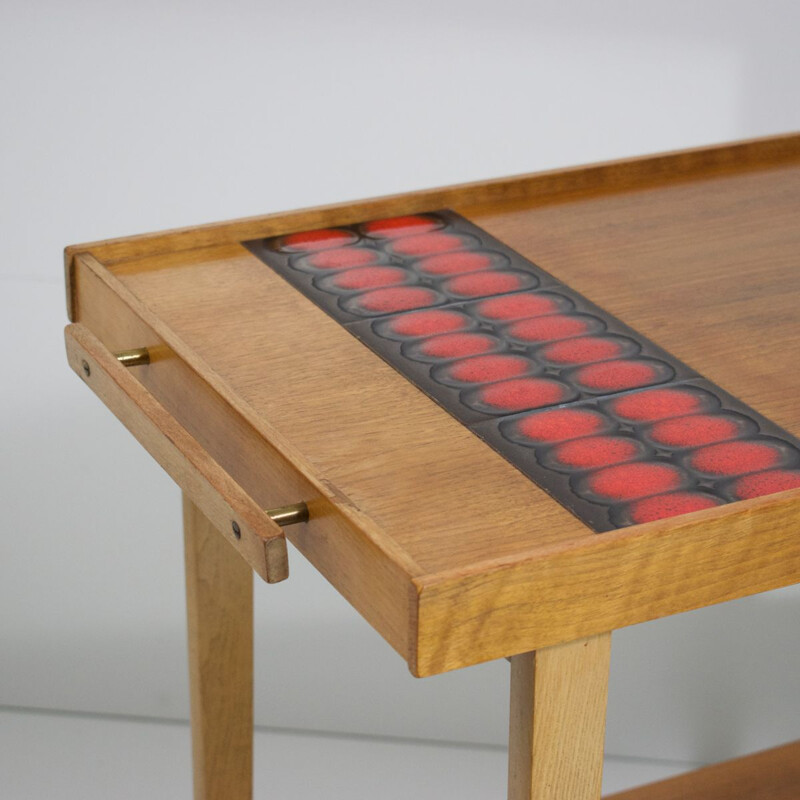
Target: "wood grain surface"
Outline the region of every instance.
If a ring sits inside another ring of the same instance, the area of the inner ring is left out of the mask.
[[[800,156],[793,165],[627,192],[534,208],[522,203],[493,204],[460,208],[466,216],[713,381],[783,427],[800,436],[800,403],[796,403],[800,378]]]
[[[301,492],[282,501],[311,500],[323,513],[288,536],[406,657],[414,674],[424,675],[604,633],[618,627],[791,583],[800,579],[800,491],[787,492],[597,536],[357,340],[230,238],[262,235],[448,204],[791,432],[800,435],[799,375],[800,239],[800,136],[784,138],[511,180],[251,221],[89,247],[111,270],[71,249],[73,313],[108,345],[117,339],[117,313],[104,312],[110,294],[154,330],[170,353],[147,386],[199,438],[210,404],[182,392],[188,374],[212,389],[221,413],[206,446],[231,475],[258,474],[259,446],[270,451],[273,481]],[[233,421],[247,447],[225,447],[226,413]],[[127,336],[124,348],[141,345]]]
[[[749,168],[759,168],[797,159],[800,135],[788,134],[710,147],[705,147],[491,180],[375,198],[192,227],[69,246],[65,250],[65,259],[68,311],[72,309],[71,265],[77,253],[90,251],[107,265],[122,260],[322,227],[355,223],[365,220],[452,206],[521,200],[533,204],[549,204],[576,197],[605,194],[685,180],[692,180]]]
[[[599,800],[601,794],[611,638],[610,633],[515,656],[511,660],[508,800]]]
[[[147,390],[100,342],[94,335],[81,325],[72,324],[65,331],[68,360],[74,371],[85,380],[113,413],[214,523],[235,549],[261,577],[271,584],[288,578],[288,562],[283,532],[253,500],[213,459],[208,452]],[[235,521],[239,537],[232,529]]]
[[[719,764],[710,766],[660,782],[609,796],[605,800],[797,800],[800,796],[800,742],[795,742],[787,745]]]
[[[409,609],[415,609],[411,599],[417,592],[410,579],[422,572],[403,552],[375,530],[375,524],[323,476],[318,476],[310,463],[262,420],[260,429],[247,422],[253,413],[198,357],[112,275],[86,253],[76,260],[76,296],[79,300],[81,324],[91,331],[110,353],[135,346],[148,346],[152,362],[130,373],[214,460],[263,510],[305,500],[314,523],[288,527],[289,538],[399,653],[407,656],[409,633]],[[245,527],[239,546],[247,548],[249,540]],[[220,524],[220,530],[230,537],[230,524]]]
[[[450,573],[415,579],[419,594],[416,652],[411,652],[410,661],[416,674],[429,675],[525,650],[532,643],[541,648],[786,585],[800,578],[799,489],[630,528],[586,537],[567,544]]]
[[[240,559],[214,526],[186,496],[183,503],[192,742],[195,800],[249,800],[252,796],[253,717],[253,571]]]

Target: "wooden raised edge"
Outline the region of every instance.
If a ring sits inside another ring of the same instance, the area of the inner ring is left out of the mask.
[[[387,637],[387,627],[395,629],[395,648],[407,658],[412,674],[428,675],[600,633],[655,618],[786,585],[799,579],[798,539],[786,533],[787,518],[798,519],[797,491],[742,502],[684,517],[582,538],[568,545],[524,550],[507,559],[479,561],[460,571],[425,573],[367,517],[326,483],[300,453],[251,408],[173,332],[92,256],[83,254],[77,258],[79,307],[83,293],[81,285],[90,275],[167,340],[171,349],[219,393],[220,398],[252,425],[318,491],[330,515],[350,523],[354,540],[347,559],[373,545],[389,582],[379,587],[377,579],[359,571],[358,582],[373,581],[369,593],[342,592]],[[340,569],[347,563],[338,538],[328,546],[327,563]],[[680,565],[701,563],[704,570],[682,576]],[[377,614],[373,605],[378,594],[391,614]],[[323,537],[308,537],[306,554],[321,545]],[[771,560],[765,565],[758,562],[764,555]],[[371,554],[363,564],[376,561]]]
[[[319,475],[266,421],[256,417],[252,409],[108,270],[87,254],[75,259],[75,288],[80,322],[100,340],[107,351],[147,345],[157,356],[149,366],[142,367],[137,377],[176,420],[190,432],[232,478],[256,501],[260,509],[302,500],[308,503],[311,521],[285,529],[285,535],[391,645],[407,660],[408,648],[415,635],[416,594],[411,578],[424,573],[403,550],[385,537],[366,514],[324,476]]]
[[[796,800],[800,795],[800,740],[789,744],[700,769],[662,781],[608,796],[604,800],[742,800]]]
[[[403,549],[386,540],[374,523],[325,479],[320,479],[313,467],[301,453],[264,419],[256,414],[190,347],[153,313],[115,276],[91,255],[82,253],[78,259],[80,265],[120,298],[122,302],[158,336],[173,353],[203,378],[210,387],[235,411],[258,430],[302,475],[319,493],[337,507],[338,511],[383,549],[412,576],[420,575],[424,572]]]
[[[135,236],[68,246],[64,252],[69,319],[76,322],[72,286],[72,259],[80,253],[87,252],[106,264],[125,259],[144,257],[167,251],[175,251],[286,233],[311,228],[357,223],[367,219],[448,207],[462,207],[497,201],[522,200],[553,202],[589,193],[621,191],[728,171],[773,165],[800,157],[800,133],[775,136],[554,170],[342,203]]]
[[[630,625],[785,586],[800,581],[800,490],[792,490],[664,520],[621,529],[533,551],[527,555],[474,565],[467,569],[415,578],[418,607],[417,638],[408,661],[413,674],[421,677],[603,633]]]
[[[64,329],[69,366],[76,372],[213,523],[257,573],[270,583],[278,582],[288,577],[288,559],[283,531],[225,471],[215,462],[205,449],[175,420],[126,367],[122,366],[92,333],[80,324],[73,324]],[[236,521],[240,531],[240,540],[235,537],[231,521]]]
[[[75,324],[78,320],[76,305],[75,278],[75,259],[72,257],[67,257],[65,248],[64,278],[65,280],[65,291],[67,318],[71,322]]]

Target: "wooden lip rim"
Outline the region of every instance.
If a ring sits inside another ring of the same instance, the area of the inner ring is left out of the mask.
[[[295,232],[306,228],[353,224],[365,219],[417,213],[433,207],[477,205],[495,200],[529,199],[543,204],[567,199],[581,194],[630,190],[709,175],[733,168],[743,170],[776,165],[800,158],[800,132],[772,136],[589,164],[417,191],[244,218],[192,227],[186,227],[67,246],[64,251],[68,317],[74,323],[73,260],[79,253],[91,253],[104,263],[174,251]]]

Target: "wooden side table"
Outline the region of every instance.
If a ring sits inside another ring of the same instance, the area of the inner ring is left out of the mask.
[[[596,800],[600,795],[611,630],[794,583],[800,575],[800,370],[800,136],[785,136],[83,245],[66,249],[68,363],[183,488],[195,797],[234,800],[252,795],[252,570],[271,583],[288,577],[287,537],[422,677],[498,658],[511,659],[509,799]],[[618,800],[800,797],[800,743],[620,795]]]

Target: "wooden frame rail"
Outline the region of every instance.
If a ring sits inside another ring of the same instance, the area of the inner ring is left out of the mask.
[[[605,800],[745,800],[797,800],[800,796],[800,740],[786,745],[718,764],[712,765],[656,783],[608,796]]]

